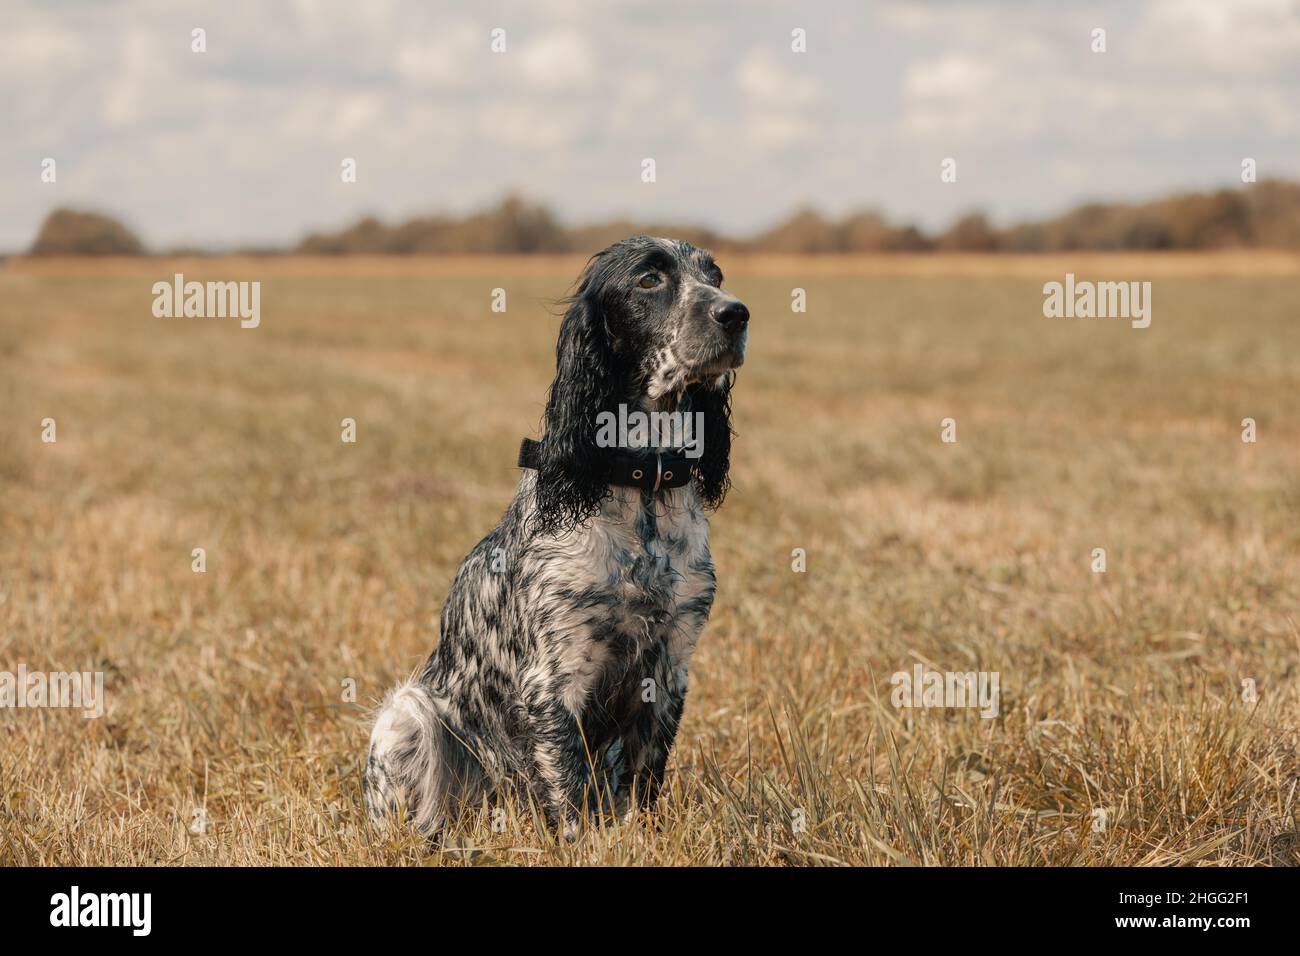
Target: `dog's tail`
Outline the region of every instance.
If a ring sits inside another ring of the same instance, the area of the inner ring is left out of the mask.
[[[447,703],[422,682],[410,680],[392,689],[385,698],[379,710],[372,730],[364,780],[365,799],[370,817],[376,825],[404,817],[407,824],[424,834],[433,835],[442,824],[449,801],[455,798],[448,750],[449,730]]]

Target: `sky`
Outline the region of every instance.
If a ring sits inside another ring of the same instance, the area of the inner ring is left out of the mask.
[[[0,39],[0,251],[26,248],[49,210],[62,204],[117,214],[154,247],[291,243],[312,229],[342,227],[369,213],[391,220],[436,212],[463,213],[492,204],[510,190],[546,203],[570,224],[614,217],[699,224],[739,235],[758,231],[807,204],[834,216],[869,207],[934,230],[977,208],[1001,224],[1059,212],[1083,200],[1149,198],[1180,190],[1239,185],[1242,158],[1255,158],[1260,176],[1300,177],[1300,0],[993,0],[814,0],[808,3],[599,0],[485,0],[475,3],[326,0],[79,2],[4,0]],[[356,159],[357,181],[341,182],[343,159]],[[940,181],[945,158],[956,159],[957,182]],[[655,159],[656,182],[642,182],[642,159]],[[206,31],[206,53],[191,51],[195,28]],[[493,29],[505,30],[505,53],[491,51]],[[55,159],[56,182],[41,181],[44,159]],[[1106,30],[1106,53],[1093,52],[1095,28]],[[793,30],[804,30],[807,52],[792,51]]]

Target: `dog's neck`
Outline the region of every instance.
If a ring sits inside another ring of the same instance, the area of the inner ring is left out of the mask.
[[[643,393],[635,404],[629,403],[629,409],[635,408],[650,417],[649,449],[669,449],[679,447],[682,442],[674,440],[672,419],[680,420],[682,416],[689,416],[692,410],[692,404],[689,394],[683,389],[670,391],[656,397]]]

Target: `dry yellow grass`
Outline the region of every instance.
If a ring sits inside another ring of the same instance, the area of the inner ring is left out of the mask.
[[[1295,864],[1300,858],[1297,817],[1300,627],[1300,441],[1296,258],[1233,257],[724,261],[755,315],[750,356],[736,390],[735,491],[712,525],[720,595],[692,669],[692,686],[666,792],[653,817],[559,844],[515,813],[497,830],[483,813],[466,819],[451,851],[366,833],[358,793],[368,705],[428,654],[442,597],[462,555],[492,526],[513,491],[516,442],[539,421],[557,324],[544,305],[571,281],[581,260],[223,260],[8,263],[0,277],[0,669],[105,671],[108,712],[97,721],[63,710],[0,710],[0,864],[634,863],[645,864]],[[1155,281],[1153,325],[1044,319],[1040,284],[1068,272]],[[233,320],[153,319],[149,286],[179,270],[190,279],[261,279],[262,327],[243,331]],[[1001,717],[891,707],[889,675],[915,665],[1001,673]],[[809,313],[790,313],[791,287],[808,289]],[[340,443],[341,418],[358,420],[358,444]],[[940,419],[958,420],[958,443],[940,443]],[[488,310],[495,286],[509,290],[508,313]],[[1239,422],[1256,418],[1260,442],[1242,444]],[[791,549],[807,549],[808,572],[791,571]],[[57,420],[57,444],[39,441],[45,417]],[[194,547],[207,549],[207,573],[190,571]],[[1096,547],[1107,549],[1107,574],[1089,568]],[[1242,681],[1255,681],[1258,703],[1242,701]]]

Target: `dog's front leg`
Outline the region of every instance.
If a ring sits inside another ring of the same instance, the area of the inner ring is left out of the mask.
[[[561,701],[551,699],[530,705],[528,710],[532,742],[534,788],[543,802],[548,824],[563,833],[566,839],[573,840],[577,834],[579,812],[584,800],[588,777],[588,757],[579,721]]]
[[[642,694],[638,718],[623,736],[623,751],[626,763],[619,787],[620,792],[636,800],[631,809],[638,810],[651,806],[657,799],[663,782],[667,761],[672,749],[683,712],[686,687],[683,680],[676,685],[661,672],[660,677],[662,690],[650,701]]]

